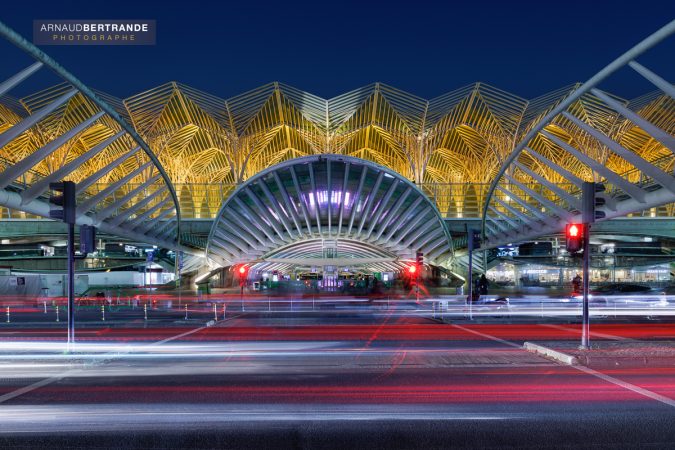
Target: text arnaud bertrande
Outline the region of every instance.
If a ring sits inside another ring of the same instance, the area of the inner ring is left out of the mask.
[[[40,32],[66,32],[73,33],[77,32],[94,33],[113,33],[136,32],[148,32],[148,23],[122,23],[120,24],[112,23],[46,23],[41,25]]]

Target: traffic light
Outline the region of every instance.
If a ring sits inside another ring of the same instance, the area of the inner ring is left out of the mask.
[[[583,229],[584,225],[580,224],[568,224],[566,227],[566,248],[569,253],[575,253],[581,250],[583,246]]]
[[[96,229],[94,226],[82,225],[80,228],[80,252],[82,255],[86,255],[95,251]]]
[[[68,224],[75,224],[76,212],[76,184],[71,181],[64,181],[60,182],[54,182],[49,185],[51,190],[60,193],[60,195],[50,195],[50,203],[61,207],[61,209],[51,208],[49,214],[50,218],[60,220]]]
[[[593,223],[597,219],[605,218],[606,212],[598,210],[598,208],[605,207],[611,207],[610,202],[610,198],[606,194],[602,194],[606,191],[605,185],[601,183],[588,182],[584,182],[582,186],[582,223]]]
[[[423,252],[418,252],[420,251],[416,252],[416,263],[417,267],[421,270],[423,267],[424,262],[423,255],[424,255]]]
[[[480,230],[473,229],[469,229],[471,230],[468,230],[468,249],[470,252],[478,248],[480,248],[481,244],[481,235]]]
[[[248,267],[244,265],[241,265],[238,270],[239,279],[239,283],[242,287],[245,285],[247,277]]]
[[[411,275],[415,275],[417,271],[417,265],[415,264],[413,264],[409,266],[408,270]]]

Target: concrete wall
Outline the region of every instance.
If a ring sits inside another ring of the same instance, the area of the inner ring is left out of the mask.
[[[11,275],[0,275],[0,296],[35,296],[60,297],[66,295],[66,274],[41,274],[13,272]],[[143,284],[143,273],[131,271],[123,272],[101,272],[75,273],[75,295],[82,295],[89,287],[100,286],[138,286]],[[152,281],[162,282],[160,273],[153,273]],[[17,286],[14,280],[18,277],[23,277],[25,284]]]
[[[36,297],[40,295],[41,291],[41,281],[38,275],[19,275],[15,274],[9,275],[4,274],[0,276],[0,297]]]

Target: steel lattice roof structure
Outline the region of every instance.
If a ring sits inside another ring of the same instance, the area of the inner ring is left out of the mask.
[[[49,195],[50,183],[65,179],[77,182],[77,203],[76,224],[93,225],[104,232],[171,248],[180,248],[180,209],[173,185],[154,153],[111,103],[87,87],[55,61],[0,22],[0,34],[32,58],[35,62],[0,83],[0,162],[0,205],[37,216],[50,217],[50,210],[54,208]],[[19,103],[5,95],[45,66],[64,82],[53,88],[38,92]]]
[[[596,83],[572,85],[530,100],[478,82],[428,100],[378,82],[327,100],[276,81],[227,100],[173,81],[122,100],[87,88],[68,75],[61,83],[19,99],[4,95],[0,99],[0,138],[7,138],[0,149],[5,187],[19,196],[5,206],[40,215],[43,209],[22,208],[28,201],[45,195],[45,180],[59,177],[87,184],[82,194],[82,220],[104,225],[120,234],[160,241],[162,245],[177,247],[180,242],[166,239],[178,229],[180,208],[204,212],[203,217],[215,217],[230,193],[208,196],[210,184],[229,183],[233,189],[277,164],[312,155],[340,155],[368,160],[396,173],[423,189],[431,182],[442,192],[445,183],[491,184],[489,189],[470,193],[484,209],[485,232],[491,247],[521,236],[560,230],[560,221],[574,215],[578,197],[578,182],[608,180],[624,194],[645,179],[659,178],[664,189],[657,200],[620,209],[621,215],[639,211],[640,206],[668,205],[671,216],[675,193],[672,186],[675,107],[671,85],[633,59],[673,33],[675,21],[653,35],[604,76],[628,64],[658,89],[630,101],[600,90]],[[438,210],[461,210],[468,190],[452,191],[436,196]],[[38,66],[32,66],[4,82],[5,91],[29,78]],[[184,188],[192,184],[205,186],[199,191]],[[529,185],[541,186],[536,193]]]
[[[490,183],[516,144],[541,118],[575,92],[579,85],[573,85],[529,101],[482,83],[477,83],[428,101],[379,83],[327,100],[279,83],[272,83],[229,100],[224,100],[178,83],[170,83],[123,100],[104,96],[149,145],[175,185],[221,183],[236,185],[276,163],[311,154],[334,153],[370,160],[393,170],[422,186],[428,183]],[[668,149],[652,140],[642,129],[626,119],[620,118],[590,93],[576,101],[569,109],[579,120],[603,126],[607,133],[626,143],[632,151],[648,160],[658,159],[668,153]],[[611,96],[640,116],[660,123],[673,124],[672,99],[659,91],[630,101]],[[57,96],[67,87],[60,85],[18,100],[4,98],[0,106],[0,121],[7,126],[43,105],[44,101]],[[584,179],[592,179],[592,170],[579,161],[571,160],[561,146],[548,139],[535,144],[543,156]],[[611,154],[595,143],[580,138],[578,144],[583,152],[604,160],[606,166],[619,174],[634,168],[628,162]],[[177,192],[183,208],[206,209],[212,217],[222,205],[205,191]],[[566,181],[552,166],[536,160],[525,162],[536,173],[555,183]],[[100,139],[78,139],[78,147],[57,159],[68,161],[98,144]],[[577,131],[573,124],[562,121],[549,127],[563,140],[572,141]],[[41,140],[36,139],[20,152],[3,150],[3,157],[11,160],[35,150]],[[103,162],[98,158],[79,169],[78,176],[83,177],[98,170]],[[122,165],[109,172],[107,179],[121,179],[130,169]],[[441,196],[445,204],[455,202],[461,210],[462,198],[458,194]],[[46,173],[54,170],[46,160],[34,169]],[[50,138],[49,130],[45,130],[43,140]],[[438,207],[445,210],[450,206],[443,204]]]
[[[274,165],[250,178],[228,197],[216,218],[208,240],[207,256],[223,264],[256,263],[255,269],[285,269],[302,264],[346,266],[366,265],[373,269],[395,271],[403,268],[403,261],[414,260],[416,251],[422,251],[428,262],[444,266],[452,256],[451,238],[435,205],[419,188],[396,172],[362,159],[330,154],[298,158]]]
[[[675,86],[636,60],[639,57],[675,33],[675,19],[613,61],[578,88],[571,95],[549,110],[527,129],[514,148],[505,159],[490,186],[483,207],[483,248],[494,247],[514,239],[523,240],[559,231],[569,222],[581,223],[583,219],[581,189],[584,181],[599,182],[610,192],[603,200],[599,222],[668,204],[675,201]],[[597,85],[623,68],[636,73],[658,90],[631,104],[600,90]],[[555,178],[538,173],[537,166],[545,166],[563,181],[562,185],[555,185]],[[555,147],[562,157],[552,159],[546,155],[547,148]],[[532,181],[541,186],[538,193],[525,184]],[[578,105],[586,106],[582,115]]]

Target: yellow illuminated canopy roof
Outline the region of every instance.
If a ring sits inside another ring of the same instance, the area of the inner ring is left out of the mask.
[[[546,114],[578,88],[573,85],[529,101],[483,83],[466,86],[431,100],[426,100],[380,83],[375,83],[330,99],[325,99],[280,83],[272,83],[226,100],[178,83],[169,83],[122,100],[104,96],[132,125],[153,150],[177,189],[180,198],[188,196],[196,209],[206,209],[206,216],[214,216],[227,192],[215,199],[204,190],[181,191],[182,185],[223,183],[234,186],[276,163],[306,155],[331,153],[357,157],[375,162],[391,169],[426,189],[432,183],[441,192],[450,183],[489,183],[517,142]],[[591,93],[577,100],[569,110],[579,119],[596,126],[647,160],[659,159],[670,152],[640,128],[604,105]],[[632,165],[585,136],[563,116],[546,127],[550,132],[596,158],[603,159],[608,167],[620,173],[631,171]],[[74,120],[87,103],[76,95],[64,115],[25,136],[12,146],[1,149],[3,159],[13,161],[33,151],[50,138],[64,120]],[[66,89],[60,85],[17,100],[5,96],[0,103],[0,132]],[[109,133],[102,124],[75,138],[57,154],[35,167],[36,171],[49,173],[105,139]],[[673,99],[659,92],[628,101],[612,96],[641,116],[667,127],[673,125]],[[592,179],[592,171],[579,161],[568,157],[558,144],[540,137],[531,145],[542,155],[584,179]],[[521,163],[554,182],[563,182],[560,173],[538,160],[523,158]],[[76,176],[83,179],[114,156],[114,148],[81,166]],[[444,211],[463,196],[464,191],[439,195],[439,209]],[[134,164],[129,160],[106,175],[110,181],[122,178]],[[477,191],[477,202],[482,203],[481,193]]]
[[[257,175],[304,157],[355,158],[353,165],[375,163],[375,173],[389,173],[427,195],[439,216],[464,218],[469,207],[473,218],[482,214],[487,246],[559,231],[562,223],[579,216],[580,187],[584,181],[604,182],[610,189],[612,206],[608,218],[664,207],[671,216],[675,199],[675,89],[672,84],[636,61],[638,57],[675,33],[674,20],[613,61],[583,84],[577,84],[528,100],[483,83],[474,83],[429,100],[377,82],[327,100],[276,81],[226,100],[173,81],[122,100],[90,89],[34,46],[0,22],[0,33],[37,61],[0,83],[0,152],[3,217],[13,209],[25,214],[49,217],[48,184],[55,179],[78,181],[78,222],[104,228],[112,233],[180,249],[182,240],[191,238],[180,234],[181,218],[215,218],[233,192],[241,192]],[[656,91],[629,101],[601,90],[600,83],[620,69],[636,71]],[[18,99],[8,95],[11,90],[46,64],[63,82]],[[220,249],[222,261],[240,261],[241,242],[230,242]],[[257,239],[262,257],[281,250]],[[427,248],[442,260],[452,253],[439,246]],[[402,257],[396,248],[387,257]],[[388,231],[374,223],[371,230]],[[293,231],[287,230],[290,245]]]

